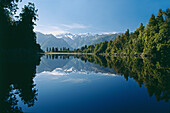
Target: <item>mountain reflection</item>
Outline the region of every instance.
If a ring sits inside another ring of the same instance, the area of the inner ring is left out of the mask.
[[[37,90],[39,90],[35,88],[35,85],[33,79],[35,77],[36,71],[36,66],[39,65],[40,61],[40,57],[38,56],[33,56],[24,55],[20,56],[8,56],[10,57],[2,56],[0,58],[0,113],[5,113],[22,112],[22,108],[18,107],[18,101],[17,96],[19,96],[21,100],[25,104],[29,107],[34,106],[34,104],[37,99],[37,94],[38,96]]]
[[[98,64],[100,69],[100,70],[95,72],[97,72],[115,74],[123,76],[128,81],[129,78],[133,78],[138,84],[141,88],[143,84],[147,89],[148,94],[152,97],[154,95],[158,101],[164,100],[167,103],[170,98],[170,66],[168,60],[161,59],[157,59],[139,58],[122,57],[104,56],[100,56],[80,55],[71,55],[73,56],[67,55],[46,55],[46,58],[52,60],[60,59],[67,60],[72,57],[79,59],[82,59],[80,60],[84,61],[84,65],[77,63],[77,68],[80,67],[87,70],[89,69],[84,67],[89,67],[92,69],[95,64],[95,68]],[[87,62],[90,63],[94,64],[94,65],[85,65]],[[91,71],[96,71],[94,70],[88,70]],[[107,68],[107,72],[106,70]]]
[[[47,71],[51,72],[55,70],[56,69],[61,69],[66,71],[71,69],[72,71],[79,72],[84,71],[82,72],[92,73],[90,72],[98,73],[115,74],[116,74],[115,70],[112,68],[106,67],[105,69],[104,67],[97,64],[91,63],[92,62],[87,62],[87,60],[82,57],[84,56],[78,55],[56,55],[52,54],[54,55],[47,55],[43,57],[42,58],[41,63],[38,67],[37,69],[37,73],[45,72]],[[90,57],[93,61],[93,56],[88,56],[89,59]]]

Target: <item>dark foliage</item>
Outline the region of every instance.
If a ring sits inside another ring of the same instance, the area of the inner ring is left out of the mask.
[[[34,31],[33,31],[35,23],[35,22],[37,19],[37,11],[39,10],[36,10],[34,5],[33,3],[29,3],[27,6],[26,4],[22,10],[22,11],[18,17],[15,17],[16,12],[18,8],[16,4],[20,1],[18,0],[1,0],[0,3],[0,26],[0,51],[3,52],[11,52],[15,53],[16,51],[20,51],[20,53],[36,53],[41,51],[40,46],[40,45],[36,43],[36,36]]]
[[[36,85],[33,80],[35,76],[36,72],[36,66],[39,65],[40,61],[40,56],[34,55],[27,56],[29,55],[27,54],[21,54],[23,55],[11,56],[0,56],[0,99],[0,113],[18,113],[22,112],[22,108],[19,107],[18,104],[19,99],[18,101],[17,95],[21,100],[21,101],[29,107],[34,106],[35,102],[37,101],[37,97],[38,93],[36,88],[35,87]]]

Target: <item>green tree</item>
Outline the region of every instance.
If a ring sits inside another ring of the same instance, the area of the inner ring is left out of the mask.
[[[144,27],[143,23],[141,23],[139,29],[138,27],[137,31],[143,32],[145,27]]]
[[[125,36],[129,37],[129,29],[127,29],[126,33],[125,31]]]
[[[55,52],[58,52],[58,48],[55,48]]]
[[[158,12],[158,14],[156,18],[157,22],[160,23],[164,22],[163,13],[162,9],[161,8]]]
[[[53,46],[52,48],[52,52],[55,52],[55,50]]]
[[[148,26],[155,26],[157,23],[154,15],[152,14],[149,20]]]

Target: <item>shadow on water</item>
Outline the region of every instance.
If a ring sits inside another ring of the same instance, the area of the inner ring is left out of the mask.
[[[37,101],[37,94],[38,96],[37,90],[39,90],[35,88],[36,83],[35,85],[33,79],[35,77],[36,71],[36,66],[39,65],[40,61],[40,56],[33,56],[24,55],[20,56],[11,56],[5,57],[7,56],[1,56],[0,59],[0,113],[3,113],[22,112],[22,108],[18,107],[18,103],[17,96],[19,96],[22,101],[29,107],[34,106],[35,101]]]

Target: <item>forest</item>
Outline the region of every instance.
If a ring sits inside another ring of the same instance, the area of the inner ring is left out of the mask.
[[[42,51],[40,48],[40,45],[36,43],[36,35],[34,31],[33,32],[35,24],[36,25],[35,23],[38,18],[37,11],[38,11],[33,3],[28,3],[28,5],[25,5],[20,14],[18,15],[16,15],[18,10],[18,3],[23,1],[21,0],[1,0],[0,3],[0,49],[1,53],[9,53],[10,51],[10,55],[12,53],[16,54],[21,53],[36,53]]]
[[[152,56],[163,57],[161,56],[168,58],[170,57],[170,10],[168,7],[164,12],[161,8],[158,12],[157,16],[155,17],[156,16],[152,14],[149,20],[149,23],[145,26],[141,23],[139,27],[139,28],[136,29],[136,31],[130,33],[129,29],[123,34],[116,37],[116,39],[110,41],[106,41],[98,44],[88,46],[88,48],[85,44],[85,46],[75,50],[75,52],[91,53],[100,54],[107,54],[111,55],[116,54],[120,54],[133,55],[137,54],[138,56],[145,55],[143,56],[148,55]]]

